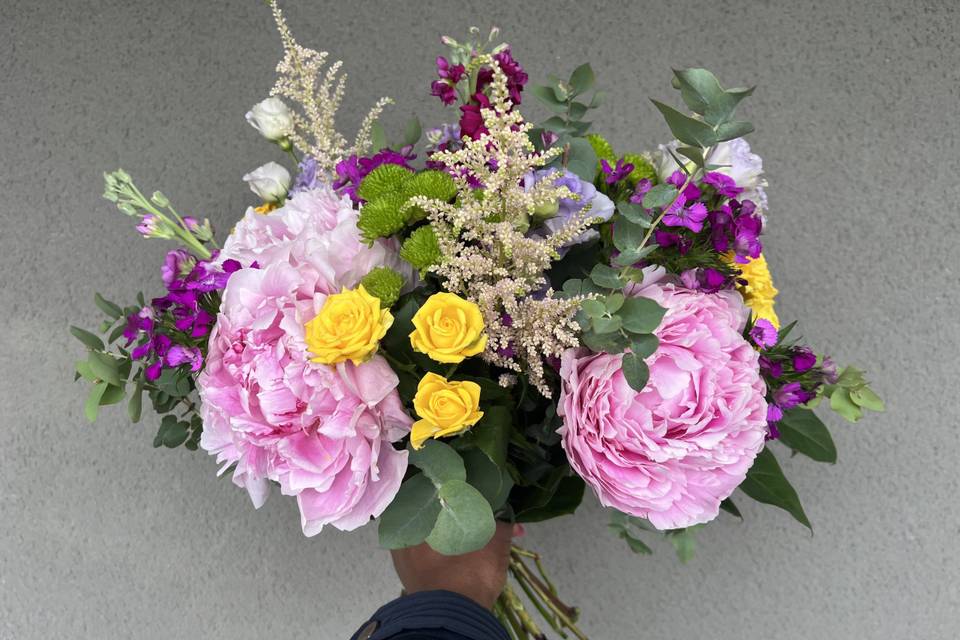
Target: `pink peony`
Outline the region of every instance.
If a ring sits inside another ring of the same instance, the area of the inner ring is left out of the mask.
[[[348,196],[339,196],[326,184],[314,189],[298,192],[280,208],[266,215],[260,214],[250,208],[228,237],[219,256],[219,260],[234,259],[246,267],[256,262],[260,267],[283,260],[296,267],[301,276],[300,295],[305,297],[317,292],[329,294],[339,292],[341,286],[353,287],[375,266],[389,266],[404,275],[408,283],[412,283],[412,268],[398,257],[398,248],[395,241],[382,239],[368,246],[362,239],[356,225],[359,216]]]
[[[675,529],[709,521],[718,515],[719,505],[741,483],[763,445],[767,431],[765,386],[759,375],[758,354],[741,335],[749,312],[738,293],[729,290],[711,294],[685,289],[652,276],[634,294],[652,298],[668,310],[656,333],[661,345],[646,361],[651,373],[644,391],[636,392],[627,383],[621,371],[622,356],[569,350],[563,355],[561,369],[562,387],[558,411],[565,421],[559,432],[571,466],[595,491],[602,504],[648,520],[658,529]]]
[[[255,260],[260,268],[246,268],[233,273],[224,292],[220,312],[210,340],[206,366],[198,379],[204,425],[201,446],[222,463],[221,474],[234,464],[233,481],[247,490],[258,509],[268,496],[269,480],[278,483],[283,494],[297,497],[304,534],[312,536],[328,524],[343,530],[353,530],[381,514],[397,493],[407,465],[407,453],[391,446],[409,432],[412,421],[403,408],[396,387],[399,379],[384,359],[378,356],[360,365],[346,363],[332,367],[311,362],[304,340],[304,325],[317,314],[328,294],[354,285],[372,268],[397,259],[388,244],[378,243],[371,248],[361,243],[355,225],[355,213],[324,189],[299,194],[284,207],[266,217],[248,213],[228,241],[223,253],[248,265]]]

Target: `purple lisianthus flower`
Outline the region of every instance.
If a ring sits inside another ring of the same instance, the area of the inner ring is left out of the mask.
[[[733,178],[722,173],[713,171],[715,172],[709,172],[704,176],[703,183],[712,186],[718,194],[728,198],[735,198],[743,192],[743,189],[737,186]]]
[[[634,169],[634,164],[625,162],[624,158],[619,158],[613,168],[606,159],[601,159],[601,165],[603,172],[606,175],[605,180],[606,184],[612,185],[626,178]]]
[[[663,216],[662,221],[666,226],[685,227],[696,233],[702,230],[704,221],[707,217],[708,213],[705,205],[701,202],[695,202],[688,207],[682,208],[673,208]]]
[[[759,347],[769,348],[776,345],[778,338],[778,331],[770,321],[761,317],[756,321],[749,334],[752,341]]]
[[[593,184],[583,180],[575,174],[565,169],[551,168],[552,169],[539,170],[527,175],[524,179],[524,187],[528,192],[536,184],[545,179],[552,179],[555,186],[563,186],[576,195],[578,199],[564,198],[559,199],[557,213],[542,223],[549,234],[555,233],[561,229],[572,219],[579,214],[589,205],[588,215],[607,222],[612,216],[616,206],[606,195],[599,193]],[[587,230],[571,241],[570,245],[582,243],[597,237],[598,233],[594,230]]]
[[[307,155],[303,157],[298,166],[298,174],[288,194],[288,197],[300,192],[313,189],[318,186],[320,177],[316,160],[311,156]]]
[[[796,372],[801,373],[808,371],[815,366],[817,358],[815,354],[807,347],[798,347],[793,351],[792,356],[793,367]]]

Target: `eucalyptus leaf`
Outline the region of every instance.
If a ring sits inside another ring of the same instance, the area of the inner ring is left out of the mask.
[[[665,207],[670,204],[675,200],[679,193],[676,187],[670,184],[658,184],[644,195],[642,204],[644,208],[649,209],[660,208]]]
[[[102,395],[99,402],[101,406],[104,406],[116,404],[122,401],[125,397],[125,392],[124,388],[111,385],[109,385]]]
[[[670,106],[655,100],[651,100],[664,117],[671,131],[678,140],[686,145],[704,148],[714,145],[718,142],[717,135],[709,124],[686,115]]]
[[[104,344],[100,338],[94,334],[90,332],[75,326],[70,326],[70,333],[90,349],[99,351],[105,349]]]
[[[421,137],[422,133],[422,127],[418,117],[413,117],[406,125],[404,133],[404,145],[415,145]]]
[[[594,331],[599,334],[607,334],[619,331],[622,325],[622,317],[615,315],[611,316],[601,316],[592,318],[592,326]]]
[[[614,224],[613,231],[613,242],[617,249],[624,252],[635,250],[642,242],[646,233],[644,227],[638,224],[635,224],[624,218],[619,220]]]
[[[462,453],[467,476],[467,482],[481,492],[490,504],[491,508],[495,511],[504,505],[513,486],[512,478],[504,468],[494,463],[485,453],[478,449],[471,449]]]
[[[584,345],[593,351],[614,354],[622,353],[629,346],[630,340],[618,332],[601,334],[591,331],[585,331],[581,336]]]
[[[140,421],[142,412],[142,395],[144,382],[142,375],[137,380],[136,388],[130,398],[127,409],[129,418],[133,423],[137,423]]]
[[[717,128],[716,134],[718,143],[742,137],[754,131],[754,127],[750,122],[742,121],[736,121],[720,124]]]
[[[449,480],[439,487],[439,494],[441,509],[433,529],[426,539],[430,547],[439,553],[446,555],[461,555],[483,548],[495,533],[496,525],[492,509],[486,498],[476,489],[463,480]]]
[[[99,379],[115,386],[122,386],[123,382],[120,377],[119,372],[119,364],[117,360],[111,356],[100,352],[91,352],[88,361],[91,372]]]
[[[489,458],[493,464],[502,468],[506,463],[507,451],[513,420],[513,414],[509,407],[501,405],[484,406],[484,414],[480,421],[465,434],[461,438],[464,444],[475,447]]]
[[[115,320],[121,317],[123,311],[121,307],[103,298],[100,293],[95,293],[94,300],[97,307],[104,313]]]
[[[586,182],[592,183],[597,172],[598,160],[595,152],[588,140],[581,138],[574,138],[569,143],[566,168]],[[587,124],[588,127],[590,123],[579,123],[575,129],[579,129],[579,124]],[[583,131],[577,131],[579,134]]]
[[[450,446],[437,440],[431,439],[426,441],[420,449],[409,448],[410,452],[408,460],[409,464],[421,469],[426,476],[433,481],[438,488],[443,484],[452,480],[465,481],[466,475],[462,459],[458,453]]]
[[[582,94],[592,88],[595,82],[595,75],[589,63],[586,63],[576,68],[572,73],[569,82],[569,84],[573,91],[574,95]]]
[[[429,478],[422,474],[417,474],[403,482],[393,500],[380,517],[378,531],[380,545],[387,549],[397,549],[417,545],[424,541],[434,528],[441,509],[441,505],[436,488]]]
[[[625,285],[621,279],[618,271],[607,265],[601,263],[595,265],[590,273],[590,279],[599,286],[610,289],[620,289]]]
[[[642,357],[634,353],[624,353],[622,363],[622,371],[624,378],[633,390],[639,392],[643,390],[647,383],[649,378],[649,369]]]
[[[93,386],[86,400],[84,410],[85,416],[90,423],[95,422],[99,413],[100,401],[109,386],[106,382],[99,382]]]
[[[632,337],[630,344],[630,349],[632,353],[643,359],[647,358],[655,352],[659,345],[659,339],[651,332],[646,334],[637,334]]]
[[[633,333],[651,333],[659,327],[666,310],[650,298],[640,297],[628,297],[625,301],[619,312],[623,319],[623,328]]]

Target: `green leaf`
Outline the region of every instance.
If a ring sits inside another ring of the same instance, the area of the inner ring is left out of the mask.
[[[637,248],[643,240],[645,233],[645,227],[631,222],[624,217],[615,223],[613,229],[613,241],[615,246],[621,251],[629,251]]]
[[[638,392],[642,391],[646,385],[649,378],[649,370],[642,357],[633,353],[624,353],[622,361],[622,372],[625,379],[632,389]]]
[[[592,88],[595,82],[595,75],[589,63],[585,63],[574,70],[571,75],[569,83],[573,90],[574,95],[582,94]]]
[[[403,482],[396,496],[380,517],[378,528],[379,544],[386,549],[397,549],[417,545],[424,541],[434,528],[441,508],[437,490],[429,478],[422,474],[418,474]]]
[[[509,408],[501,405],[484,406],[484,414],[479,422],[460,438],[464,444],[475,447],[489,458],[493,464],[502,468],[506,463],[507,450],[513,419],[513,414]]]
[[[584,299],[580,305],[582,310],[590,317],[602,317],[606,312],[606,307],[602,301],[594,299]]]
[[[591,109],[596,108],[602,105],[605,100],[607,95],[605,91],[596,91],[593,95],[589,105]]]
[[[754,127],[750,122],[742,121],[735,121],[718,125],[716,133],[718,142],[726,141],[742,137],[754,131]]]
[[[643,209],[640,205],[631,203],[626,201],[622,201],[617,204],[617,209],[621,216],[632,223],[640,226],[648,229],[651,225],[651,221]]]
[[[682,146],[677,148],[677,152],[688,158],[700,167],[704,166],[705,161],[702,149],[696,147]]]
[[[468,483],[480,491],[490,504],[491,508],[495,511],[504,505],[513,486],[513,482],[511,477],[504,468],[497,466],[485,453],[478,449],[471,449],[464,452],[463,457]]]
[[[798,496],[795,490],[785,477],[774,455],[769,449],[765,448],[758,455],[739,488],[750,497],[757,501],[784,509],[803,525],[812,530],[812,527],[803,509]]]
[[[844,388],[838,387],[832,393],[830,399],[830,405],[832,410],[845,419],[850,422],[856,422],[861,418],[863,414],[862,410],[851,398],[849,390]]]
[[[642,202],[642,206],[647,209],[662,208],[672,203],[678,195],[679,192],[675,186],[668,184],[658,184],[645,194]]]
[[[421,137],[422,133],[422,127],[418,117],[413,117],[407,124],[405,128],[403,141],[405,145],[415,145]]]
[[[578,476],[564,476],[559,481],[546,500],[539,504],[531,505],[516,512],[516,522],[538,522],[573,513],[582,501],[585,485],[583,480]],[[563,466],[558,470],[565,471]]]
[[[96,375],[92,371],[88,361],[84,360],[75,362],[75,366],[76,372],[84,379],[92,383],[96,383],[98,379]]]
[[[688,527],[686,528],[672,531],[667,534],[667,537],[674,546],[677,556],[681,563],[687,564],[695,555],[696,542],[694,534],[695,527]]]
[[[623,327],[629,332],[642,334],[651,333],[659,327],[666,310],[651,299],[643,297],[629,297],[625,301],[623,306],[620,310],[620,314],[623,318]]]
[[[785,412],[783,417],[777,426],[780,433],[780,441],[794,450],[815,460],[821,462],[835,463],[837,459],[837,451],[827,428],[814,412],[806,409],[795,408]]]
[[[125,392],[124,388],[111,385],[110,384],[101,397],[100,402],[101,406],[116,404],[123,400],[125,396]]]
[[[583,103],[574,101],[570,103],[569,116],[570,119],[576,121],[581,119],[586,113],[589,107]]]
[[[714,75],[706,69],[698,68],[675,70],[675,86],[681,90],[681,97],[691,110],[703,116],[707,123],[715,126],[728,120],[733,114],[739,102],[753,93],[754,88],[724,90]]]
[[[659,339],[651,333],[649,334],[637,334],[633,336],[630,345],[630,349],[632,353],[643,359],[647,358],[655,352],[659,345]]]
[[[625,301],[625,295],[618,291],[605,296],[604,303],[607,313],[616,313],[622,306]]]
[[[178,420],[175,415],[166,415],[161,422],[161,426],[158,432],[157,436],[161,444],[169,448],[176,448],[185,442],[189,434],[188,430],[189,424]]]
[[[384,128],[379,121],[375,121],[371,128],[371,150],[375,153],[388,147],[388,144]]]
[[[461,555],[483,548],[495,533],[496,525],[493,512],[488,501],[479,491],[462,480],[448,480],[439,489],[441,509],[433,529],[425,540],[431,548],[444,555]]]
[[[602,352],[612,354],[622,353],[629,346],[630,340],[618,332],[601,334],[591,331],[585,331],[581,336],[584,345],[596,352]]]
[[[535,97],[556,113],[566,113],[566,103],[558,100],[552,88],[547,86],[539,85],[533,85],[526,90],[531,92]]]
[[[142,412],[142,394],[144,382],[142,375],[137,380],[136,388],[131,396],[127,406],[129,420],[134,423],[138,423],[140,421]]]
[[[611,289],[621,289],[624,285],[617,270],[605,264],[599,263],[594,266],[590,273],[590,279],[596,284],[601,287]]]
[[[852,401],[861,407],[877,412],[881,412],[885,411],[885,404],[881,398],[866,385],[850,390],[850,397]]]
[[[123,312],[121,307],[103,298],[99,293],[95,293],[94,300],[97,307],[104,313],[115,320],[121,317]]]
[[[619,331],[622,325],[622,317],[615,315],[608,317],[604,316],[594,317],[592,319],[592,326],[594,331],[598,334],[607,334],[617,332]]]
[[[100,338],[90,332],[75,326],[70,326],[70,333],[90,349],[99,351],[104,349],[104,344]]]
[[[91,372],[99,379],[115,386],[122,386],[123,382],[120,377],[119,372],[119,364],[117,360],[111,356],[100,352],[91,352],[88,361]]]
[[[463,461],[458,453],[450,446],[442,442],[432,439],[425,442],[421,449],[409,448],[410,452],[408,460],[410,464],[422,470],[427,477],[431,479],[438,488],[443,484],[452,480],[465,481],[466,475]]]
[[[742,520],[743,520],[743,516],[736,505],[730,497],[720,502],[720,508],[725,511],[729,513]]]
[[[84,412],[87,419],[91,423],[95,422],[98,416],[100,404],[100,400],[106,391],[109,385],[104,382],[99,382],[93,386],[89,394],[85,403]]]
[[[570,141],[567,156],[567,161],[566,168],[587,182],[593,182],[597,170],[598,160],[595,152],[589,141],[584,138],[575,138]]]
[[[686,115],[668,105],[656,100],[651,100],[664,117],[671,131],[678,140],[686,145],[704,148],[717,144],[718,139],[713,129],[709,124]]]

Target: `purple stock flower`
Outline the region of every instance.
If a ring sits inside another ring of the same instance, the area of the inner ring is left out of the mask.
[[[165,257],[164,263],[161,267],[161,275],[163,283],[169,288],[173,282],[186,276],[192,271],[196,264],[196,258],[183,249],[178,248],[168,252]]]
[[[780,421],[783,417],[783,411],[780,407],[775,404],[768,404],[767,414],[767,418],[768,422],[776,422]]]
[[[159,230],[159,224],[157,216],[150,214],[146,214],[141,218],[141,222],[136,226],[136,230],[142,235],[146,237],[150,237]]]
[[[465,67],[461,64],[452,65],[445,57],[439,56],[436,60],[437,72],[440,79],[435,81],[431,85],[431,95],[439,97],[446,106],[456,101],[456,85],[462,78],[465,72]]]
[[[813,394],[804,390],[799,382],[789,382],[773,392],[773,399],[775,404],[782,409],[786,410],[807,402],[812,399]]]
[[[701,202],[695,202],[688,207],[683,208],[673,207],[663,216],[662,221],[665,225],[677,227],[680,226],[685,227],[696,233],[702,230],[704,221],[707,217],[708,213],[705,205]]]
[[[725,174],[717,172],[709,172],[704,176],[703,183],[711,186],[721,195],[728,198],[735,198],[744,191],[737,186],[733,178]]]
[[[460,106],[461,116],[459,123],[461,134],[475,140],[479,138],[488,131],[484,125],[481,113],[481,109],[490,108],[490,102],[486,95],[478,91],[472,98],[476,103],[465,104]]]
[[[619,158],[616,162],[615,167],[611,167],[609,163],[606,159],[601,159],[602,170],[606,176],[605,181],[608,185],[613,185],[627,177],[634,169],[633,163],[626,163],[624,158]]]
[[[792,356],[793,367],[796,372],[801,373],[808,371],[815,366],[817,358],[815,354],[807,347],[798,347],[793,351]]]
[[[167,352],[164,358],[164,362],[168,367],[175,368],[188,363],[191,371],[195,372],[199,371],[202,366],[203,358],[199,349],[195,347],[188,347],[181,345],[173,345]]]
[[[720,290],[729,288],[732,284],[732,279],[719,271],[710,267],[705,268],[698,268],[686,270],[680,275],[681,281],[686,288],[694,290],[700,290],[706,293],[715,293]]]
[[[821,364],[821,369],[823,376],[823,380],[828,384],[836,384],[839,378],[837,366],[831,357],[825,355]]]
[[[541,135],[541,140],[544,150],[550,148],[559,139],[559,135],[554,132],[546,130],[543,130],[540,135]]]
[[[759,347],[769,348],[776,345],[778,338],[778,332],[775,326],[767,319],[759,318],[755,323],[749,334],[752,341]]]
[[[521,93],[528,80],[528,76],[522,67],[512,56],[510,48],[506,48],[493,56],[496,61],[507,78],[507,87],[510,94],[511,102],[515,105],[521,104]]]

